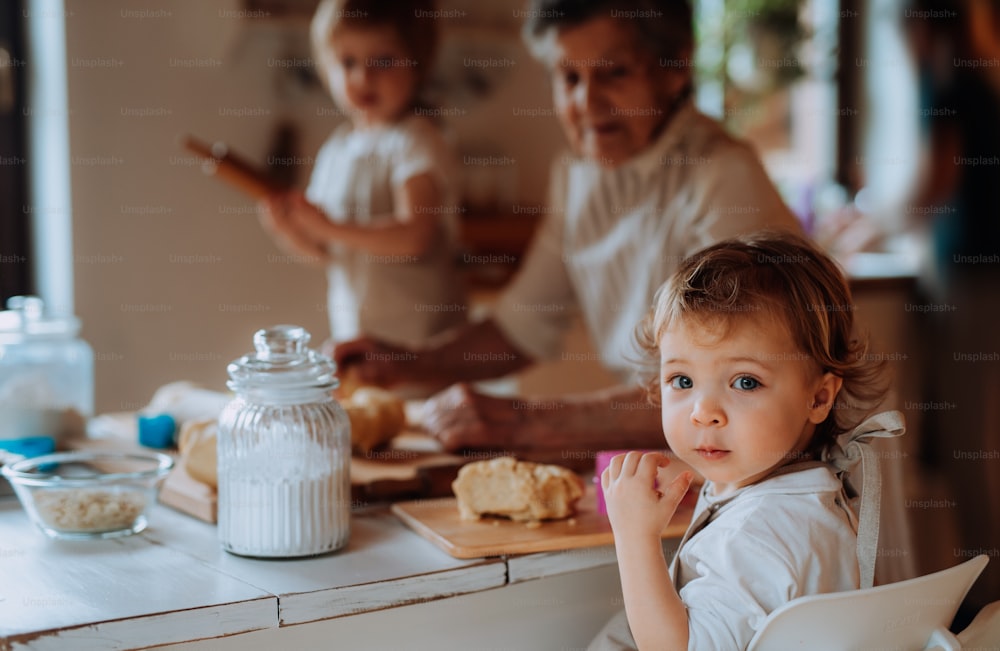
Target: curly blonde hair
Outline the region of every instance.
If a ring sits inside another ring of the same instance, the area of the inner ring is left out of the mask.
[[[681,319],[719,332],[722,337],[733,324],[768,317],[785,326],[797,349],[814,361],[822,373],[831,373],[843,379],[843,385],[826,420],[816,427],[809,452],[818,453],[834,442],[837,436],[853,428],[885,397],[888,387],[884,356],[869,354],[867,338],[855,335],[854,306],[845,275],[834,260],[806,239],[789,232],[765,232],[726,240],[710,246],[687,258],[657,292],[652,309],[637,327],[636,338],[645,353],[655,359],[659,356],[658,344],[664,332]],[[654,377],[647,386],[650,399],[657,403],[659,395],[659,377]]]
[[[343,28],[391,27],[396,31],[408,53],[417,64],[416,71],[421,82],[425,81],[430,72],[438,44],[438,28],[434,0],[322,0],[315,11],[310,26],[310,39],[314,58],[317,62],[322,61],[338,31]]]

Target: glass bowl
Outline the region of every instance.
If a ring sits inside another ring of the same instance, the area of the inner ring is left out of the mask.
[[[0,473],[9,480],[29,517],[49,537],[64,539],[94,539],[124,536],[140,532],[147,527],[147,510],[156,500],[161,482],[174,465],[173,459],[165,454],[150,452],[75,451],[51,454],[19,460],[0,467]]]

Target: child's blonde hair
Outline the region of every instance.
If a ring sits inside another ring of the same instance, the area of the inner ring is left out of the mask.
[[[437,21],[434,0],[322,0],[313,16],[310,28],[310,37],[314,60],[320,63],[329,49],[337,31],[343,28],[357,28],[390,27],[395,29],[408,54],[415,63],[415,70],[421,83],[427,78],[437,49],[438,37]]]
[[[645,352],[658,359],[658,344],[665,331],[680,320],[700,326],[724,336],[731,325],[743,321],[769,318],[785,327],[798,351],[812,359],[822,373],[829,372],[843,379],[843,385],[826,420],[817,427],[808,452],[817,454],[833,442],[838,435],[851,429],[884,398],[887,388],[884,357],[868,354],[867,340],[854,336],[854,307],[846,278],[835,261],[803,237],[784,232],[762,232],[757,234],[723,241],[702,250],[685,260],[657,292],[652,309],[636,331],[638,342]],[[655,401],[660,396],[656,377],[650,385],[650,398]]]

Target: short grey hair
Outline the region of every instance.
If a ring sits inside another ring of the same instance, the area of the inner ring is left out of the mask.
[[[694,41],[692,9],[688,0],[530,0],[522,30],[522,36],[533,56],[543,62],[547,57],[552,39],[560,30],[580,25],[590,20],[603,17],[610,17],[626,21],[635,31],[641,49],[660,59],[662,65],[671,65],[679,68],[690,67]]]

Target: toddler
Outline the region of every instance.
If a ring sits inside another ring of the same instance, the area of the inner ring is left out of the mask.
[[[435,48],[435,26],[431,1],[323,0],[317,9],[310,28],[315,61],[333,98],[348,120],[333,132],[319,152],[306,193],[295,191],[270,197],[262,214],[262,223],[284,249],[328,262],[328,308],[333,341],[340,341],[364,335],[375,336],[400,345],[418,346],[432,335],[466,320],[464,297],[454,268],[455,256],[453,217],[457,211],[456,162],[442,135],[420,109],[417,99]]]
[[[852,338],[853,308],[846,280],[833,260],[805,240],[793,234],[766,233],[718,242],[687,259],[658,291],[652,310],[639,329],[640,344],[660,361],[656,384],[663,430],[670,449],[705,478],[692,523],[668,569],[659,536],[690,484],[693,475],[687,471],[656,490],[656,476],[669,462],[663,454],[631,452],[615,457],[601,478],[616,547],[628,626],[618,616],[590,647],[594,649],[744,649],[771,611],[803,595],[849,590],[871,585],[877,537],[877,490],[861,496],[861,527],[848,499],[846,447],[871,436],[896,435],[903,429],[897,413],[883,413],[856,427],[862,409],[878,405],[886,390],[880,362],[867,355],[865,343]],[[866,463],[867,480],[878,476]]]

